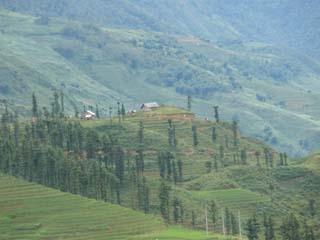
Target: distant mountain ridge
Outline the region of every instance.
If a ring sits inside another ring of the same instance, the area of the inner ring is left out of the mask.
[[[193,110],[202,117],[212,118],[212,107],[215,103],[220,106],[222,118],[240,120],[241,131],[293,155],[302,155],[319,148],[320,114],[318,107],[319,98],[317,93],[320,89],[320,64],[316,59],[298,49],[256,41],[243,32],[246,32],[216,11],[226,12],[218,7],[219,1],[208,2],[204,1],[107,1],[98,0],[88,1],[43,0],[9,1],[0,0],[0,31],[0,98],[12,100],[15,104],[15,108],[25,113],[29,110],[24,108],[34,90],[39,95],[39,99],[48,105],[51,100],[52,90],[59,89],[65,92],[68,112],[72,115],[76,106],[80,111],[84,105],[100,105],[105,115],[110,105],[115,105],[118,100],[125,103],[128,108],[134,108],[138,103],[151,101],[185,107],[187,94],[193,96]]]
[[[89,1],[83,0],[26,0],[22,1],[16,0],[1,0],[0,5],[10,10],[37,15],[45,15],[55,17],[64,17],[79,21],[90,22],[103,25],[181,34],[188,34],[219,41],[232,40],[257,40],[283,46],[289,46],[318,59],[320,55],[320,28],[320,5],[317,0],[304,1],[300,0],[262,0],[254,1],[246,0],[242,1],[232,0],[227,1],[221,0],[161,0],[157,1],[139,0],[119,0],[115,1],[93,0]]]

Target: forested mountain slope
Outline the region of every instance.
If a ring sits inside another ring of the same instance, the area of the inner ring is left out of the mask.
[[[285,224],[283,219],[293,214],[299,223],[305,223],[314,229],[314,233],[318,235],[319,213],[319,193],[320,175],[308,161],[294,162],[284,153],[279,153],[260,142],[239,134],[237,123],[217,122],[197,119],[191,112],[173,107],[162,107],[157,110],[126,115],[122,114],[111,119],[103,118],[91,121],[65,118],[59,98],[55,98],[52,111],[48,108],[52,114],[39,114],[42,104],[33,97],[33,117],[31,121],[11,119],[9,113],[2,116],[0,146],[0,172],[66,192],[111,203],[117,204],[147,213],[161,216],[168,225],[181,225],[188,228],[205,229],[205,208],[210,216],[208,224],[210,232],[223,233],[225,229],[229,235],[239,236],[239,221],[237,217],[240,211],[243,231],[249,219],[256,214],[258,223],[262,226],[264,215],[272,219],[275,235],[281,235],[280,227]],[[17,190],[25,202],[29,197],[20,185],[11,195],[2,194],[10,211]],[[42,225],[37,224],[30,226],[33,235],[42,232]],[[297,230],[302,233],[307,229],[302,225]],[[87,214],[90,218],[98,220],[95,215]],[[98,227],[97,234],[103,235]],[[16,234],[25,234],[17,231],[12,230]],[[42,191],[37,198],[42,199]],[[39,216],[40,223],[45,221]],[[133,219],[127,221],[132,223]]]
[[[80,111],[83,105],[100,105],[106,115],[110,105],[114,106],[119,99],[131,108],[137,108],[138,103],[150,101],[186,106],[186,95],[193,95],[193,110],[202,117],[212,117],[212,105],[220,105],[222,119],[238,119],[243,131],[293,155],[301,155],[318,148],[318,140],[320,124],[318,120],[319,112],[317,107],[320,69],[318,62],[305,55],[297,54],[290,50],[259,42],[233,41],[239,34],[223,20],[215,21],[223,30],[216,28],[217,35],[228,36],[229,41],[221,40],[210,41],[193,36],[167,34],[162,28],[140,27],[149,31],[126,29],[133,26],[125,26],[125,22],[110,24],[116,19],[123,20],[120,10],[115,10],[118,2],[103,2],[108,5],[107,9],[114,9],[106,25],[117,26],[122,28],[103,28],[105,19],[99,23],[101,27],[83,22],[87,18],[79,19],[85,7],[102,7],[98,4],[84,5],[87,1],[76,4],[81,14],[69,14],[76,8],[58,8],[66,14],[62,16],[81,21],[77,22],[60,17],[61,13],[57,12],[58,1],[24,2],[3,2],[2,3],[36,15],[42,15],[43,11],[50,9],[49,15],[57,18],[34,17],[13,13],[5,10],[1,10],[1,67],[0,92],[1,98],[6,99],[18,110],[25,113],[24,103],[34,90],[42,101],[49,103],[52,89],[61,89],[65,91],[67,107],[71,115],[76,107]],[[133,14],[142,2],[137,1],[134,6],[127,9]],[[107,11],[103,11],[107,14],[88,14],[88,18],[94,16],[108,16]],[[192,34],[190,30],[183,32],[171,30],[180,34]],[[149,3],[142,6],[152,8],[153,4]],[[165,10],[164,5],[160,5],[159,11]],[[182,2],[177,1],[174,3],[181,7]],[[120,6],[126,6],[130,3],[126,1]],[[182,10],[181,15],[186,14],[188,10]],[[181,18],[180,24],[188,23]],[[154,21],[158,24],[166,24],[161,21]],[[130,17],[132,24],[139,27]],[[205,21],[200,19],[196,23],[201,23]],[[149,15],[153,11],[146,11]],[[203,28],[197,25],[196,29]],[[188,4],[182,6],[188,8]]]
[[[119,0],[115,1],[93,0],[89,2],[85,0],[26,0],[22,1],[16,0],[1,0],[0,4],[8,9],[33,14],[68,18],[86,22],[98,23],[104,25],[164,32],[194,35],[200,37],[219,41],[242,40],[258,40],[264,42],[269,42],[283,47],[288,46],[297,50],[319,59],[320,51],[319,41],[320,7],[317,0],[304,1],[300,0],[262,0],[254,1],[246,0],[242,1],[232,0],[227,1],[221,0],[163,0],[157,1],[135,0]]]

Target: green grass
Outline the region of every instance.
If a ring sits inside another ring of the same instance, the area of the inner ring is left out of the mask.
[[[223,122],[219,124],[209,121],[200,120],[192,116],[184,117],[189,113],[182,109],[176,109],[172,107],[162,107],[156,111],[148,112],[140,112],[131,116],[127,116],[121,124],[117,123],[117,118],[113,118],[112,123],[108,120],[80,121],[84,127],[95,129],[99,134],[109,134],[115,136],[128,153],[125,159],[129,162],[135,158],[129,154],[137,150],[138,132],[140,121],[144,121],[145,149],[145,175],[150,188],[150,206],[152,214],[158,214],[159,201],[158,192],[160,181],[157,158],[157,152],[170,150],[183,161],[183,182],[174,185],[171,181],[170,202],[175,196],[181,200],[185,209],[184,226],[191,227],[191,211],[196,212],[196,228],[204,230],[204,209],[205,203],[215,200],[221,214],[227,206],[235,215],[240,211],[243,225],[247,218],[257,213],[260,218],[264,212],[272,215],[279,227],[282,218],[291,212],[295,213],[302,221],[306,216],[311,224],[315,226],[320,222],[319,215],[312,219],[308,215],[308,200],[320,198],[318,187],[320,183],[317,155],[300,161],[289,161],[289,167],[278,167],[278,154],[274,152],[274,168],[257,167],[254,154],[258,149],[261,153],[266,146],[260,142],[240,135],[240,149],[247,148],[248,165],[233,165],[222,167],[219,161],[218,169],[208,173],[205,165],[207,161],[213,161],[213,155],[219,152],[220,145],[224,145],[226,154],[225,162],[231,165],[234,149],[232,145],[232,132],[231,125]],[[136,239],[162,239],[180,239],[184,230],[175,227],[166,229],[158,217],[149,216],[126,209],[103,203],[63,193],[32,184],[6,177],[2,177],[0,183],[1,221],[5,231],[5,237],[19,238],[20,234],[36,238],[40,236],[60,235],[59,230],[64,224],[79,224],[80,229],[74,229],[78,233],[60,232],[71,239],[76,239],[83,229],[90,232],[93,226],[83,227],[77,221],[85,222],[81,217],[88,219],[96,226],[97,239],[103,239],[104,234],[110,234],[110,238],[117,236],[114,232],[104,232],[104,227],[112,223],[106,215],[112,215],[115,208],[124,211],[125,219],[121,213],[114,230],[121,229],[122,222],[126,222],[130,226],[136,222],[140,223],[141,228],[129,227],[135,231],[127,235]],[[126,175],[121,194],[122,203],[124,207],[137,209],[136,200],[136,192],[130,186],[129,180]],[[172,119],[176,127],[178,145],[176,149],[170,149],[168,142],[168,119]],[[196,124],[198,129],[199,147],[192,147],[192,135],[191,128],[192,124]],[[216,126],[218,137],[215,143],[210,140],[210,130],[212,126]],[[214,229],[221,233],[221,215]],[[191,237],[203,234],[203,239],[206,239],[204,232],[193,232],[187,235]],[[225,146],[226,137],[230,140],[229,147]],[[260,163],[264,166],[264,159],[261,155]],[[121,230],[122,234],[127,234],[126,230]],[[209,222],[209,230],[213,227]],[[318,202],[316,208],[320,210]],[[193,237],[198,240],[202,237]],[[57,211],[56,215],[50,213]],[[144,224],[145,219],[149,224]],[[79,209],[80,213],[74,210]],[[34,214],[31,220],[30,215]]]
[[[1,228],[0,239],[95,239],[125,239],[131,236],[165,229],[160,219],[152,216],[147,216],[141,213],[114,205],[87,199],[70,194],[64,193],[37,185],[29,183],[9,177],[0,176],[0,223]]]
[[[184,229],[180,227],[175,227],[167,229],[160,219],[156,216],[148,215],[115,205],[93,200],[47,188],[36,184],[30,183],[11,177],[0,175],[0,240],[13,240],[24,239],[28,240],[47,239],[64,239],[68,240],[77,239],[98,239],[110,240],[117,239],[121,240],[146,239],[168,239],[173,240],[186,239],[190,240],[211,239],[227,239],[217,235],[211,235],[208,239],[204,232]]]
[[[175,196],[182,200],[185,208],[190,210],[185,215],[185,224],[190,227],[191,223],[190,209],[197,213],[197,227],[204,229],[204,203],[212,200],[216,201],[221,212],[227,206],[235,215],[240,211],[244,224],[247,218],[256,213],[260,216],[265,212],[271,214],[280,226],[282,217],[291,212],[301,216],[302,210],[307,212],[308,199],[320,197],[316,185],[320,183],[318,174],[310,172],[315,166],[316,160],[299,162],[289,161],[290,167],[278,167],[279,159],[278,153],[274,152],[274,168],[264,168],[263,148],[267,146],[260,142],[240,135],[240,149],[247,148],[248,165],[230,166],[223,168],[218,161],[218,170],[208,173],[205,165],[207,161],[213,161],[213,155],[218,153],[220,145],[225,146],[225,139],[229,138],[229,148],[225,148],[226,155],[225,160],[229,164],[233,163],[232,156],[234,150],[232,146],[232,132],[231,125],[227,123],[216,124],[210,121],[200,120],[196,118],[184,120],[185,110],[163,107],[158,110],[146,113],[140,112],[135,115],[126,118],[119,126],[115,117],[112,126],[108,120],[86,121],[82,122],[83,126],[96,129],[101,134],[107,133],[116,135],[121,143],[129,149],[136,150],[137,135],[140,121],[144,121],[145,143],[145,159],[146,167],[145,174],[148,178],[151,191],[152,206],[157,207],[158,201],[159,175],[157,160],[157,152],[168,150],[167,130],[168,126],[167,119],[172,119],[175,124],[178,143],[177,149],[171,149],[183,162],[184,182],[171,187],[173,190],[171,196]],[[195,148],[192,145],[192,135],[191,128],[192,124],[197,124],[198,130],[199,146]],[[210,130],[213,125],[217,128],[218,137],[215,143],[211,142]],[[255,151],[261,151],[260,161],[263,167],[256,167]],[[125,204],[130,206],[130,196],[126,196]],[[216,227],[220,232],[221,226],[220,219]],[[311,220],[312,224],[316,224],[320,219]]]
[[[208,236],[202,231],[196,231],[188,230],[176,227],[172,227],[165,231],[164,231],[160,233],[149,234],[145,235],[141,235],[137,237],[130,238],[130,240],[157,240],[155,239],[162,240],[218,240],[218,239],[222,240],[233,239],[237,239],[234,237],[223,237],[220,235],[213,234],[209,234]]]
[[[196,198],[200,200],[209,202],[214,200],[221,206],[227,207],[231,210],[235,212],[235,213],[239,211],[243,212],[247,217],[254,214],[256,212],[256,208],[259,204],[263,204],[271,201],[267,196],[254,192],[244,189],[229,189],[227,190],[203,191],[193,191],[192,193]]]

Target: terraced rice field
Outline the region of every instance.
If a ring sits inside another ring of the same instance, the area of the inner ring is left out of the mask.
[[[239,211],[241,212],[241,215],[247,217],[256,212],[257,207],[261,206],[261,204],[267,204],[271,200],[264,195],[247,190],[243,189],[229,189],[227,190],[203,191],[193,191],[193,194],[196,198],[209,201],[214,200],[222,207],[227,207],[235,213]]]
[[[182,228],[176,227],[172,227],[174,228],[169,228],[168,230],[158,233],[152,234],[142,235],[135,237],[129,240],[157,240],[155,239],[162,240],[227,240],[238,239],[235,237],[224,237],[220,235],[209,234],[207,237],[204,232],[200,231],[196,231],[188,230]]]
[[[209,235],[208,238],[204,232],[188,230],[183,228],[177,227],[167,229],[160,219],[156,216],[148,215],[115,205],[97,201],[58,191],[11,177],[0,175],[0,240],[76,240],[152,240],[156,239],[167,240],[185,240],[230,239],[217,235]]]
[[[102,239],[126,239],[130,236],[166,230],[160,219],[151,215],[147,216],[141,213],[114,205],[104,203],[70,194],[64,193],[32,183],[28,183],[11,177],[0,176],[0,240],[37,239],[93,239],[97,240]]]

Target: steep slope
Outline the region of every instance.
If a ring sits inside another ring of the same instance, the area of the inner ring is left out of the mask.
[[[310,216],[308,205],[310,200],[320,198],[317,189],[320,183],[320,175],[303,163],[290,161],[289,166],[279,166],[280,156],[273,150],[269,149],[272,154],[273,168],[265,167],[265,152],[266,146],[262,143],[240,135],[238,148],[233,147],[233,134],[231,125],[227,123],[218,124],[208,121],[198,120],[187,112],[170,107],[165,107],[155,111],[128,116],[120,125],[104,120],[81,122],[84,126],[92,128],[101,134],[107,134],[116,138],[118,142],[130,152],[139,151],[138,136],[140,120],[144,123],[145,174],[150,185],[153,209],[156,209],[158,202],[159,177],[158,152],[173,151],[175,158],[183,160],[183,182],[172,186],[172,197],[177,197],[182,200],[186,209],[184,224],[191,224],[190,210],[194,210],[197,214],[196,221],[198,226],[202,228],[204,224],[204,215],[203,210],[206,202],[215,201],[221,210],[226,207],[235,214],[240,210],[244,222],[249,217],[256,213],[261,216],[264,211],[272,215],[279,226],[283,217],[291,212],[295,213],[301,220]],[[170,147],[168,141],[168,124],[167,119],[171,119],[174,125],[178,144],[176,148]],[[197,126],[199,145],[192,148],[193,141],[191,128],[193,124]],[[246,158],[247,164],[241,164],[242,157],[238,155],[240,151],[246,149]],[[214,143],[211,139],[211,127],[216,127],[217,138]],[[131,193],[127,193],[125,204],[132,205]],[[319,215],[310,220],[311,224],[315,226],[319,223]],[[214,228],[218,231],[222,231],[221,221],[219,219]],[[257,166],[256,152],[260,153],[260,167]],[[223,147],[224,155],[221,161],[221,146]],[[217,168],[213,167],[217,159]],[[316,210],[320,207],[317,201]],[[208,168],[208,162],[212,164]],[[214,226],[210,223],[210,229]]]
[[[10,177],[0,176],[0,200],[1,206],[0,210],[1,228],[0,239],[51,239],[55,238],[66,239],[126,239],[134,235],[149,233],[156,231],[161,231],[165,229],[160,220],[154,217],[145,215],[131,210],[108,204],[57,191]]]
[[[112,1],[94,0],[90,2],[83,0],[78,1],[70,0],[57,0],[53,1],[47,0],[40,1],[34,0],[26,0],[22,2],[18,0],[1,0],[0,5],[9,9],[32,14],[68,18],[86,22],[98,23],[104,25],[128,28],[136,28],[148,30],[193,35],[204,38],[221,41],[240,40],[258,40],[264,42],[269,42],[281,46],[289,46],[309,55],[319,59],[319,41],[320,33],[318,29],[319,21],[319,5],[316,0],[306,1],[296,0],[292,1],[286,0],[277,0],[241,1],[233,0],[229,1],[217,0],[178,0],[172,1],[168,0],[152,1],[141,0],[119,1]]]
[[[159,218],[114,205],[80,197],[75,195],[64,193],[35,184],[16,179],[16,178],[0,175],[0,219],[1,225],[0,240],[19,239],[28,239],[32,240],[41,239],[108,239],[154,239],[158,237],[162,239],[182,239],[179,237],[188,235],[189,240],[198,239],[226,239],[221,236],[212,235],[207,238],[203,232],[192,231],[180,228],[173,228],[167,229]]]
[[[316,166],[317,157],[310,161],[293,161],[256,140],[243,136],[236,130],[235,125],[222,121],[218,123],[195,118],[194,114],[186,110],[163,106],[157,110],[126,115],[122,120],[117,117],[110,119],[105,118],[91,121],[72,119],[41,119],[29,122],[25,121],[15,124],[14,131],[6,131],[8,125],[2,124],[1,148],[0,161],[0,169],[6,173],[76,194],[110,202],[117,202],[123,206],[157,215],[161,214],[165,217],[163,210],[163,185],[169,190],[165,198],[168,224],[179,224],[190,228],[205,229],[205,207],[215,201],[216,205],[216,220],[214,224],[210,217],[209,226],[210,231],[223,233],[222,219],[229,219],[231,213],[236,216],[240,213],[243,226],[248,218],[256,214],[261,223],[265,212],[274,218],[276,233],[280,234],[279,227],[284,216],[293,212],[302,223],[305,219],[316,231],[319,224],[319,194],[320,176]],[[181,236],[185,234],[184,230],[170,229],[166,232],[145,234],[142,239],[152,236],[158,237]],[[15,198],[7,199],[8,194],[1,194],[0,199],[8,200],[10,206]],[[191,233],[190,238],[199,239],[200,233]],[[310,201],[314,202],[313,210],[310,209]],[[22,194],[26,201],[30,196]],[[33,129],[34,135],[30,134],[29,129]],[[43,195],[40,191],[36,199]],[[18,187],[11,194],[18,192]]]
[[[34,90],[43,102],[50,103],[51,89],[63,90],[67,98],[69,113],[73,112],[75,108],[82,109],[82,105],[92,105],[99,104],[104,113],[119,100],[125,103],[128,108],[136,108],[139,102],[154,101],[182,106],[186,105],[186,95],[192,95],[194,99],[193,108],[201,117],[212,117],[212,104],[220,105],[222,119],[237,118],[243,131],[294,155],[304,154],[318,147],[317,142],[320,123],[317,119],[319,115],[317,105],[319,98],[315,91],[319,88],[319,64],[305,57],[300,60],[299,56],[285,49],[279,49],[270,45],[255,43],[216,44],[199,38],[135,30],[128,30],[110,28],[105,29],[92,25],[58,19],[50,19],[26,16],[1,10],[1,68],[0,97],[15,103],[17,109],[21,112],[21,108]]]

